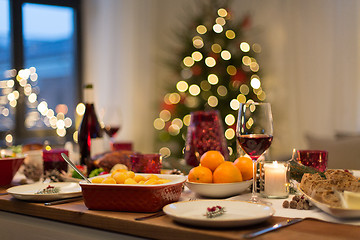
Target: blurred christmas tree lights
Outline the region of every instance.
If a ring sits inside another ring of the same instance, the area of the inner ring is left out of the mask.
[[[179,77],[170,87],[163,99],[159,115],[154,121],[154,128],[159,131],[158,141],[161,154],[177,159],[183,158],[183,150],[185,143],[187,128],[190,123],[190,112],[215,109],[219,111],[224,123],[224,133],[228,143],[229,153],[232,160],[236,159],[236,141],[235,134],[237,113],[240,104],[249,101],[264,101],[267,97],[262,88],[260,73],[260,67],[255,57],[261,50],[261,46],[256,43],[252,44],[244,40],[244,32],[250,28],[250,16],[245,16],[240,23],[234,23],[231,12],[227,6],[219,6],[218,1],[207,1],[199,16],[195,17],[189,28],[181,35],[180,40],[183,47],[178,53],[174,66],[174,70]]]

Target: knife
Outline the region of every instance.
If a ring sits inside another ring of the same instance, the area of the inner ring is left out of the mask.
[[[84,197],[83,196],[80,196],[76,197],[70,198],[59,200],[57,200],[49,202],[44,203],[45,206],[48,206],[60,204],[67,203],[75,201],[80,200]]]
[[[243,238],[253,238],[260,235],[268,232],[273,231],[282,227],[290,226],[291,225],[299,222],[305,219],[303,218],[296,218],[292,219],[288,219],[279,223],[273,225],[273,226],[265,228],[261,230],[259,230],[249,233],[243,235]]]

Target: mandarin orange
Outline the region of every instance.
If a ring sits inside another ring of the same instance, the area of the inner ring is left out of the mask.
[[[207,183],[212,183],[213,178],[212,173],[212,172],[209,168],[202,166],[198,166],[191,169],[188,175],[188,179],[190,182]]]
[[[229,161],[225,161],[219,165],[215,170],[213,173],[213,182],[216,183],[227,183],[240,182],[243,180],[242,177],[240,170],[233,164],[234,163]]]
[[[219,165],[225,161],[225,159],[223,155],[222,155],[220,151],[212,150],[206,152],[201,156],[200,160],[200,164],[201,166],[209,168],[212,171],[214,171]]]
[[[234,161],[234,165],[239,169],[242,175],[244,181],[245,180],[249,180],[253,178],[253,163],[251,159],[251,158],[245,156],[241,156]]]

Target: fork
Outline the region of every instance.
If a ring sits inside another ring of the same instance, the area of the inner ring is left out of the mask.
[[[136,221],[140,221],[153,218],[159,217],[165,215],[165,214],[161,209],[160,211],[150,215],[142,217],[135,218]]]

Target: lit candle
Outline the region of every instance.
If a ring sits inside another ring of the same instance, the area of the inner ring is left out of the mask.
[[[274,163],[264,165],[265,175],[265,184],[264,191],[267,196],[274,196],[283,197],[288,195],[287,186],[288,185],[287,178],[287,168],[284,164],[280,164],[276,161],[272,162]]]

